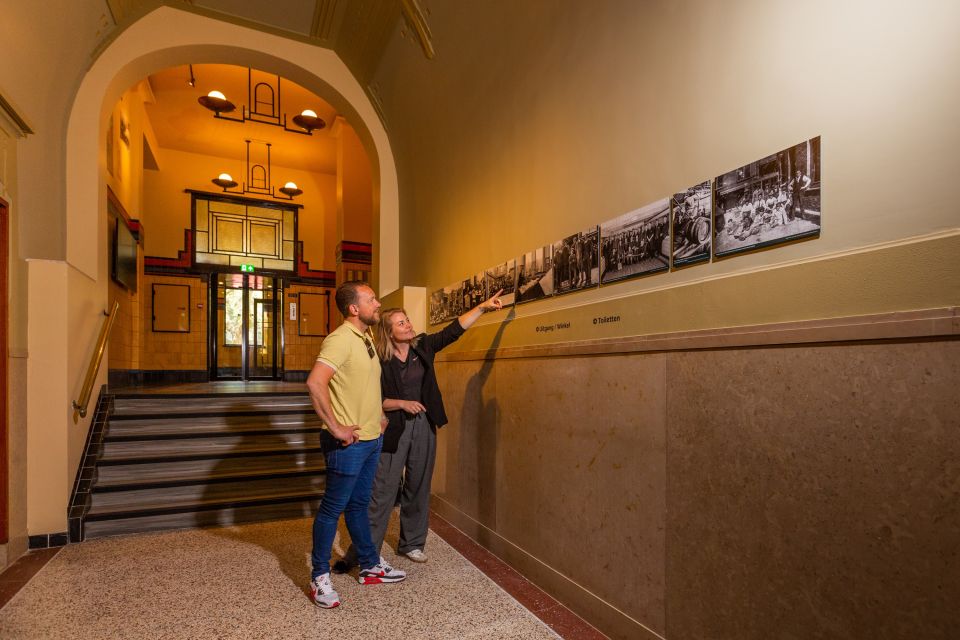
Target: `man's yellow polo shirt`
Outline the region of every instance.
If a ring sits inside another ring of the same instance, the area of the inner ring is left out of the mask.
[[[342,425],[360,425],[359,438],[364,441],[377,439],[381,434],[380,421],[382,415],[381,380],[381,369],[379,359],[376,355],[370,356],[367,346],[374,347],[371,338],[363,334],[349,322],[345,322],[324,339],[317,361],[333,368],[335,373],[329,384],[332,409],[335,416]]]

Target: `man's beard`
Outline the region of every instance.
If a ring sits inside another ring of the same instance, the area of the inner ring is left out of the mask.
[[[380,311],[376,310],[366,317],[362,315],[358,316],[361,321],[368,326],[373,326],[379,322],[380,318]]]

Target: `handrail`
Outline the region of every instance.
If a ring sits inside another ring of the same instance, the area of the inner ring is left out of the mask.
[[[100,332],[95,351],[89,365],[80,394],[80,398],[72,403],[74,410],[73,420],[76,424],[79,418],[85,417],[87,413],[87,407],[92,391],[93,385],[100,367],[108,339],[119,308],[119,302],[115,301],[110,313],[104,312],[106,318]]]

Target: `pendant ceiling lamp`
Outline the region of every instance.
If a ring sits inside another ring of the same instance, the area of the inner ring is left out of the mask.
[[[280,127],[289,132],[306,135],[312,135],[313,131],[322,129],[327,125],[312,109],[305,109],[299,114],[290,118],[296,127],[289,127],[287,115],[281,110],[281,77],[276,75],[276,87],[267,82],[253,83],[252,69],[248,68],[248,105],[242,105],[238,116],[225,115],[236,111],[238,106],[226,98],[224,93],[218,90],[210,91],[207,95],[198,97],[199,104],[214,113],[215,118],[241,123],[252,122]]]

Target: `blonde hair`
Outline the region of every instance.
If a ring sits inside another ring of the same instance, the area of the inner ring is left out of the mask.
[[[381,317],[376,326],[375,335],[376,349],[381,361],[389,361],[397,352],[397,344],[392,337],[393,316],[400,314],[407,316],[405,309],[399,308],[389,308],[381,312]],[[416,338],[411,344],[414,346],[420,341]]]

